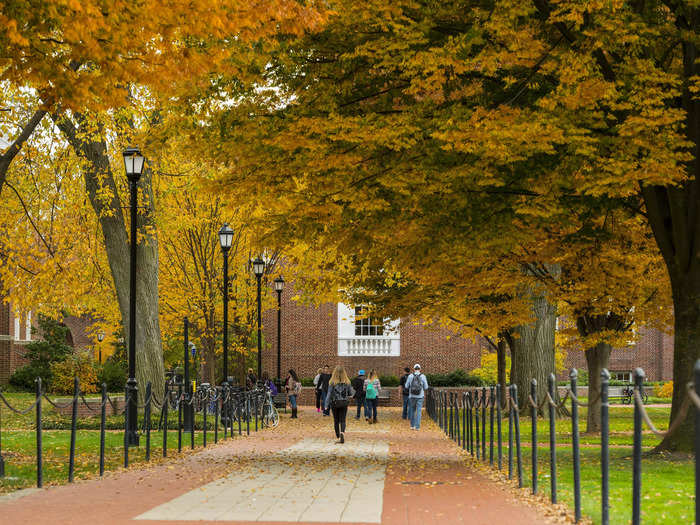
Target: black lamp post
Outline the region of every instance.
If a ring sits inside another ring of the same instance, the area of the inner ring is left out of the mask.
[[[137,427],[137,382],[135,377],[136,311],[136,292],[137,206],[137,184],[142,174],[144,163],[144,158],[138,148],[128,147],[123,153],[126,174],[129,182],[130,196],[130,287],[129,310],[129,350],[128,379],[126,385],[126,397],[128,401],[127,412],[127,445],[138,446],[139,442]]]
[[[278,278],[274,280],[274,288],[277,293],[278,305],[277,328],[277,376],[278,382],[281,378],[281,298],[284,287],[285,281],[280,275]]]
[[[222,385],[228,384],[228,297],[229,293],[228,286],[228,256],[232,243],[234,231],[225,223],[221,228],[218,233],[223,256],[223,378]]]
[[[265,262],[259,255],[253,262],[253,269],[257,282],[257,344],[258,348],[257,365],[257,376],[259,380],[262,373],[262,364],[261,355],[262,351],[261,338],[261,279],[265,269]]]
[[[99,332],[97,336],[98,342],[99,343],[100,343],[98,351],[99,353],[99,362],[101,365],[102,361],[102,349],[101,344],[104,339],[105,334],[103,333],[105,332]]]

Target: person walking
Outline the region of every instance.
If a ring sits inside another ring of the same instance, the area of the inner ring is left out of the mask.
[[[377,373],[375,369],[372,369],[370,373],[369,378],[364,380],[364,389],[366,401],[366,409],[367,411],[365,415],[368,423],[377,423],[377,398],[381,390],[381,384]]]
[[[249,368],[248,371],[246,378],[246,389],[251,390],[255,388],[257,383],[257,378],[252,368]]]
[[[319,383],[321,386],[321,399],[325,400],[328,392],[329,387],[329,383],[331,376],[328,365],[324,365],[322,372],[319,378]],[[330,416],[330,411],[324,405],[323,412],[323,416]]]
[[[290,369],[287,377],[285,383],[285,389],[289,398],[290,404],[292,411],[291,418],[297,418],[297,396],[300,394],[302,386],[297,376],[296,372],[292,369]]]
[[[421,411],[424,399],[425,392],[429,387],[426,376],[422,374],[420,365],[415,363],[413,374],[409,375],[406,383],[409,393],[409,411],[411,430],[420,430],[421,415]]]
[[[322,368],[318,368],[317,373],[313,380],[315,395],[316,406],[317,412],[321,412],[321,400],[322,392],[320,388],[320,379],[322,371]]]
[[[408,389],[406,387],[406,382],[410,374],[410,370],[407,366],[404,369],[404,375],[400,379],[400,387],[402,395],[402,419],[408,419],[409,393]]]
[[[351,398],[355,395],[355,391],[351,384],[346,372],[343,366],[337,364],[329,381],[329,387],[326,398],[324,400],[324,408],[332,410],[335,434],[341,444],[345,442],[346,417]]]
[[[361,410],[365,405],[365,394],[364,390],[365,370],[358,370],[358,376],[354,378],[352,382],[352,386],[355,391],[355,395],[354,395],[357,405],[357,410],[356,419],[360,420],[361,414]],[[367,419],[367,410],[365,406],[365,416]]]

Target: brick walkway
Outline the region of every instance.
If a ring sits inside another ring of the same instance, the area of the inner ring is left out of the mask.
[[[203,523],[380,523],[386,525],[435,525],[516,523],[526,525],[547,522],[538,510],[515,498],[511,490],[467,467],[458,448],[443,436],[431,422],[425,420],[420,432],[410,431],[395,409],[384,409],[380,414],[380,423],[375,426],[350,418],[346,444],[334,444],[332,418],[319,416],[313,409],[303,409],[298,420],[283,419],[278,428],[223,442],[185,457],[173,458],[147,467],[111,473],[103,478],[31,492],[23,497],[0,503],[2,523],[120,524]]]

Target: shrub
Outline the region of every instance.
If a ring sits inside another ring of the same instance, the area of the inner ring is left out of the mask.
[[[669,381],[661,385],[657,385],[654,390],[657,397],[667,398],[671,398],[673,393],[673,381]]]
[[[384,387],[395,387],[399,385],[399,379],[398,377],[394,375],[390,375],[386,376],[385,375],[381,375],[380,377],[379,375],[380,384]]]
[[[51,369],[53,377],[51,385],[51,391],[60,394],[73,394],[75,376],[79,378],[81,392],[86,393],[92,393],[97,392],[97,372],[92,357],[86,353],[81,352],[74,354],[64,361],[52,364]]]
[[[300,381],[303,387],[304,386],[309,387],[314,386],[313,383],[313,378],[301,378]]]
[[[127,378],[127,370],[120,362],[109,359],[97,370],[98,385],[100,389],[102,383],[105,383],[109,392],[120,392],[124,391]]]
[[[482,353],[481,360],[481,367],[473,370],[469,373],[474,377],[478,378],[486,384],[492,385],[496,384],[498,380],[497,373],[498,373],[497,366],[497,353]],[[506,382],[509,382],[510,372],[510,358],[506,356]]]
[[[470,386],[484,386],[484,381],[478,377],[471,375],[461,369],[457,369],[447,374],[426,374],[426,377],[430,386],[439,387]]]
[[[37,377],[42,377],[42,381],[50,380],[51,375],[49,367],[39,366],[35,364],[29,364],[17,369],[10,377],[9,380],[10,385],[22,391],[35,391],[35,381]]]

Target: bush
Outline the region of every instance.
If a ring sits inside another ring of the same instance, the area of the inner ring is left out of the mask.
[[[654,392],[657,397],[666,398],[671,398],[673,393],[673,381],[669,381],[663,384],[655,386]]]
[[[395,387],[399,385],[399,379],[397,376],[391,375],[388,376],[382,375],[380,377],[379,375],[380,384],[384,387]]]
[[[124,391],[127,378],[127,370],[121,363],[110,359],[109,359],[97,370],[98,386],[105,382],[108,392],[120,392]]]
[[[51,391],[60,394],[73,394],[74,386],[74,377],[78,376],[81,393],[93,393],[97,392],[97,372],[92,356],[82,352],[74,354],[64,361],[52,364],[51,369],[53,377],[51,385]]]
[[[483,380],[478,377],[469,374],[461,369],[457,369],[447,374],[426,374],[427,381],[431,387],[445,387],[468,386],[484,386],[485,384]]]
[[[50,380],[51,375],[49,367],[40,366],[33,364],[29,364],[17,369],[10,377],[9,380],[10,385],[22,391],[35,391],[35,381],[37,377],[42,377],[42,381]]]
[[[301,378],[300,381],[302,385],[303,386],[310,387],[314,386],[313,382],[313,378]]]

